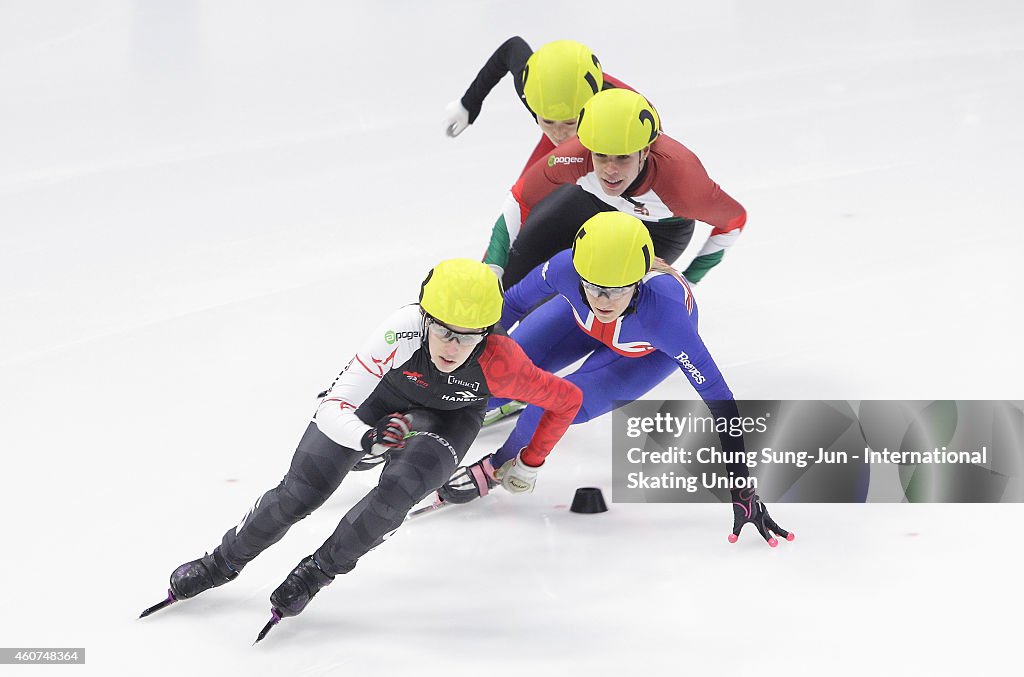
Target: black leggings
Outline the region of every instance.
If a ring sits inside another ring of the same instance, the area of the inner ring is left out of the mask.
[[[379,483],[344,516],[333,533],[314,554],[325,572],[334,575],[351,571],[361,556],[378,545],[400,526],[411,508],[448,479],[462,460],[480,430],[481,414],[472,408],[449,411],[410,409],[414,432],[401,451],[392,452],[381,473]],[[279,485],[263,494],[238,527],[228,530],[223,536],[219,554],[238,571],[264,550],[281,539],[292,525],[309,515],[327,500],[364,453],[334,443],[312,422],[307,428],[293,456],[289,470]]]
[[[603,211],[615,211],[612,207],[577,185],[567,184],[561,186],[538,203],[531,211],[512,246],[503,279],[504,288],[509,288],[528,274],[533,268],[549,259],[560,251],[570,248],[577,232],[586,220]],[[643,221],[651,234],[656,255],[670,263],[679,258],[691,239],[694,228],[694,220],[680,218],[663,222]]]

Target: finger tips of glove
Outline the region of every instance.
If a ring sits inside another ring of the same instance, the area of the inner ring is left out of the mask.
[[[778,541],[776,538],[772,537],[767,540],[768,545],[773,548],[777,547],[778,545]]]
[[[739,537],[737,533],[733,533],[728,535],[728,542],[732,544],[736,543],[737,542]]]

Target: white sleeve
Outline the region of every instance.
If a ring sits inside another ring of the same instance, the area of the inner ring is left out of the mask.
[[[502,214],[508,234],[510,247],[516,241],[522,226],[522,208],[512,192],[508,192],[502,206]]]
[[[400,309],[377,327],[338,376],[321,401],[314,418],[319,430],[337,444],[356,450],[360,449],[363,436],[372,428],[355,415],[355,411],[371,394],[388,371],[405,363],[420,346],[421,317],[418,304],[411,304]]]

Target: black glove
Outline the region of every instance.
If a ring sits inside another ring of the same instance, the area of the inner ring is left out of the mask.
[[[366,432],[361,441],[361,446],[365,452],[375,455],[383,455],[389,451],[403,448],[405,444],[405,438],[411,430],[411,423],[410,418],[407,414],[395,412],[380,419],[374,428]]]
[[[732,504],[734,515],[733,533],[727,538],[731,544],[736,542],[743,527],[746,523],[753,523],[760,534],[767,542],[770,547],[776,547],[778,542],[773,533],[792,542],[795,538],[795,534],[782,529],[771,517],[763,503],[752,488],[738,490],[732,490]]]

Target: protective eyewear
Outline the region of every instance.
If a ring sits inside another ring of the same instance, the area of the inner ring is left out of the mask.
[[[432,317],[427,317],[426,321],[428,330],[434,335],[440,339],[446,341],[454,341],[463,346],[470,346],[477,345],[483,341],[489,333],[488,331],[478,332],[457,332]]]
[[[619,287],[604,287],[596,285],[581,279],[581,284],[584,290],[595,297],[603,296],[611,300],[616,300],[625,296],[635,289],[635,284]]]

